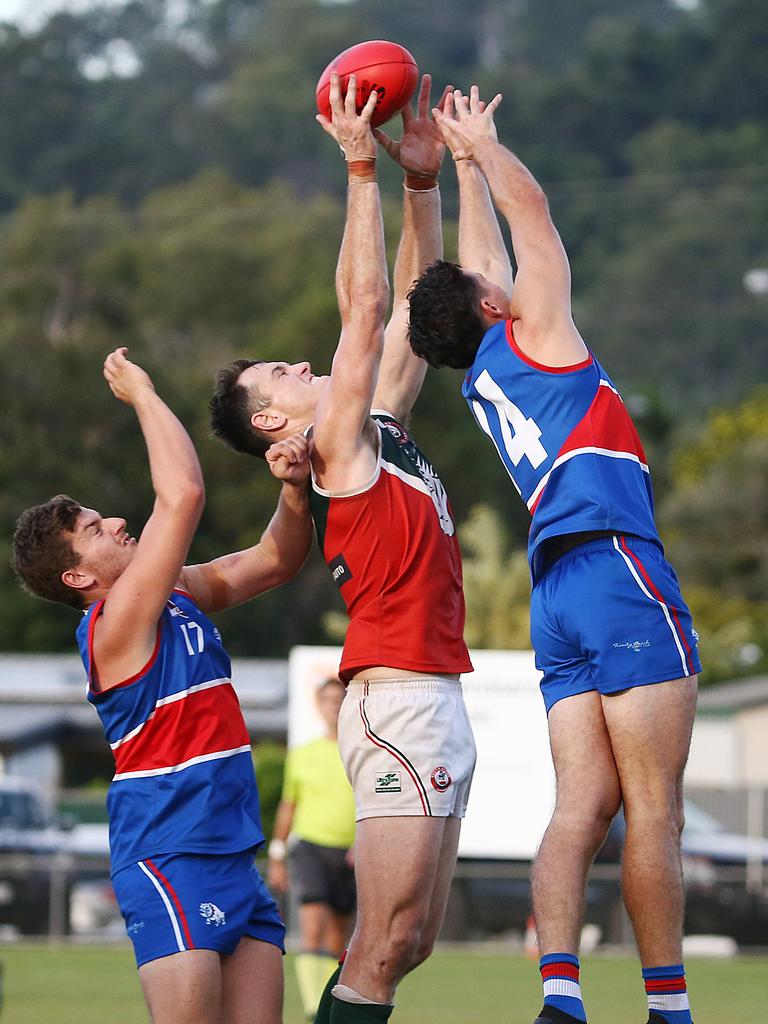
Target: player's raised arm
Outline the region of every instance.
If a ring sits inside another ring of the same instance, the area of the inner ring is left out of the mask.
[[[312,527],[309,511],[307,484],[309,474],[308,441],[302,434],[274,443],[265,455],[272,472],[283,484],[276,511],[258,543],[250,548],[217,558],[207,563],[184,567],[181,578],[182,585],[193,597],[202,611],[211,612],[235,606],[293,578],[306,560],[312,538]]]
[[[517,322],[518,340],[526,347],[553,361],[577,361],[585,357],[586,349],[571,320],[571,278],[567,256],[551,217],[545,194],[530,172],[518,158],[497,141],[493,115],[501,100],[499,94],[483,109],[476,91],[468,98],[457,91],[454,95],[455,110],[453,118],[436,111],[435,115],[455,160],[473,159],[487,180],[493,199],[509,223],[518,271],[511,297],[512,316]]]
[[[373,133],[388,154],[404,170],[403,220],[402,231],[394,268],[394,292],[392,312],[385,331],[384,349],[373,404],[373,408],[386,410],[401,421],[407,417],[419,393],[426,371],[426,363],[414,355],[408,341],[408,292],[415,280],[431,262],[442,257],[443,249],[440,196],[438,178],[445,148],[441,132],[430,116],[431,76],[423,75],[415,115],[409,105],[402,111],[403,135],[397,142],[377,128]],[[438,105],[441,109],[451,90],[447,87]]]
[[[502,236],[485,177],[475,161],[468,157],[459,157],[455,161],[460,197],[459,226],[459,262],[465,270],[481,274],[489,281],[498,285],[511,295],[513,284],[513,274],[510,259]],[[477,86],[472,86],[469,103],[485,110],[485,104],[480,101]],[[443,110],[447,116],[452,116],[454,109],[454,97],[453,93],[446,98]]]
[[[204,505],[204,484],[196,451],[184,427],[155,391],[149,375],[126,357],[127,349],[121,348],[110,354],[104,363],[104,375],[114,395],[135,411],[146,444],[155,499],[153,510],[137,542],[125,536],[125,544],[137,544],[135,554],[109,590],[102,614],[96,624],[94,641],[95,661],[102,686],[125,679],[141,669],[151,654],[155,644],[158,619],[179,576]],[[87,529],[100,530],[104,525],[98,517]]]
[[[346,99],[342,103],[338,75],[332,75],[330,97],[333,122],[318,114],[318,121],[338,142],[345,154],[348,176],[346,224],[336,273],[336,288],[342,327],[329,381],[315,415],[313,462],[318,478],[324,487],[336,489],[358,486],[370,478],[375,462],[370,442],[365,436],[383,347],[384,323],[389,294],[379,191],[375,171],[376,143],[369,126],[377,95],[373,92],[360,115],[355,110],[356,80],[350,76]]]

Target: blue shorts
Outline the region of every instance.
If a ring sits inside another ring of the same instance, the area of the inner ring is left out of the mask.
[[[225,954],[232,954],[243,935],[274,944],[284,952],[285,928],[275,903],[255,866],[253,851],[225,855],[177,854],[148,858],[117,872],[112,879],[117,901],[125,921],[127,932],[133,943],[138,968],[151,960],[191,949],[210,949]]]
[[[634,537],[618,535],[587,542],[561,555],[534,585],[531,601],[531,637],[538,667],[543,673],[541,688],[547,711],[560,699],[593,690],[606,694],[695,674],[702,670],[697,649],[698,638],[680,591],[677,577],[657,544]]]

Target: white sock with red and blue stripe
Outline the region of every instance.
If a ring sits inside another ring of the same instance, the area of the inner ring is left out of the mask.
[[[642,974],[645,984],[648,1002],[650,1024],[692,1024],[683,964],[642,969]]]
[[[586,1022],[586,1015],[582,999],[579,980],[579,960],[577,956],[564,953],[553,953],[541,957],[540,965],[544,994],[544,1008],[541,1013],[543,1017],[547,1008],[554,1008],[557,1012],[551,1016],[553,1020],[559,1022],[563,1020],[562,1014],[567,1015],[575,1021]]]

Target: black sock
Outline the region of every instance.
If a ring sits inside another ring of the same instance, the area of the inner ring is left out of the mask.
[[[332,1002],[333,1007],[330,1018],[331,1024],[385,1024],[389,1019],[394,1008],[393,1004],[369,1003],[351,1003],[333,997]]]

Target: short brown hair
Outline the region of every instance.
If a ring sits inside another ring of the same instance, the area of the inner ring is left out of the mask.
[[[413,353],[435,368],[447,366],[464,370],[472,365],[487,328],[480,314],[480,295],[476,282],[457,264],[438,260],[429,265],[412,286],[407,296],[409,304],[409,341]]]
[[[60,577],[65,571],[76,567],[82,561],[72,545],[72,535],[83,506],[66,495],[61,494],[40,505],[27,509],[18,517],[12,544],[11,567],[27,591],[46,600],[58,602],[80,609],[85,606],[79,591],[66,585]]]
[[[239,359],[217,373],[216,388],[209,404],[211,430],[213,434],[237,452],[264,458],[267,450],[275,440],[267,434],[259,431],[251,424],[251,414],[268,406],[270,402],[257,393],[255,400],[252,392],[240,383],[240,377],[245,370],[264,361]]]

